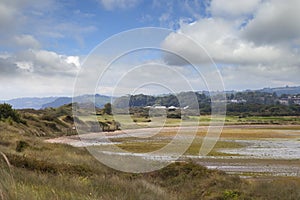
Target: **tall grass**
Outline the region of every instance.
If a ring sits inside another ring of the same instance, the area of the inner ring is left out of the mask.
[[[246,199],[285,199],[292,200],[300,199],[300,180],[296,178],[292,179],[269,180],[262,180],[249,182],[217,170],[210,170],[195,163],[191,162],[174,163],[160,170],[154,172],[143,174],[138,174],[122,173],[106,167],[94,160],[84,149],[80,149],[65,145],[46,144],[40,143],[41,146],[45,145],[46,150],[40,151],[36,149],[29,148],[20,153],[6,152],[7,156],[2,155],[1,159],[0,178],[0,200],[9,200],[20,199],[24,200],[65,199],[85,200],[108,199],[187,199]],[[48,154],[53,155],[60,151],[56,158],[46,157],[41,157]],[[33,154],[32,151],[38,151],[38,154]],[[73,155],[76,159],[71,156],[64,156],[69,154]]]
[[[8,159],[4,153],[0,152],[0,198],[1,200],[5,200],[16,199],[16,191],[14,179],[12,175],[11,166]]]

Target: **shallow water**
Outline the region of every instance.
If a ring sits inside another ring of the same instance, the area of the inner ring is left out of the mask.
[[[253,158],[276,159],[300,159],[300,141],[296,139],[270,139],[266,140],[232,140],[230,141],[238,142],[242,144],[246,145],[246,147],[234,149],[223,149],[219,151],[221,152],[231,154],[238,154],[241,156],[248,158]]]
[[[243,144],[245,147],[233,149],[220,149],[219,152],[230,154],[236,154],[236,156],[203,156],[187,155],[181,156],[180,160],[193,159],[198,163],[211,169],[218,169],[229,173],[233,173],[242,175],[247,174],[265,174],[279,176],[300,176],[300,165],[286,163],[277,164],[273,162],[266,164],[266,162],[260,162],[260,160],[269,160],[273,161],[280,160],[300,160],[300,138],[294,138],[296,137],[288,139],[278,139],[280,138],[272,139],[250,140],[224,140],[222,141],[237,142]],[[106,135],[109,133],[93,133],[79,136],[73,136],[57,138],[49,140],[47,142],[64,143],[79,147],[85,147],[120,144],[120,142],[111,142],[110,139],[119,138],[125,138],[139,136],[139,142],[142,142],[144,137],[148,134],[148,129],[145,129],[146,133],[140,137],[141,130],[131,130],[126,133],[120,131],[120,133],[116,134]],[[112,152],[103,150],[102,153],[112,155],[140,157],[147,160],[154,160],[171,162],[178,158],[174,155],[168,154],[134,153],[130,152]],[[164,136],[162,137],[155,137],[155,140],[167,140],[173,137]],[[291,131],[291,134],[300,135],[296,131]],[[244,162],[240,160],[247,160],[251,162]]]

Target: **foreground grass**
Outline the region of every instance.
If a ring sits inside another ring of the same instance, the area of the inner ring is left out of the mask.
[[[54,144],[43,143],[40,139],[34,139],[33,141],[27,140],[28,146],[21,152],[16,152],[13,148],[17,145],[0,146],[10,163],[10,167],[2,155],[0,158],[0,199],[42,199],[137,199],[250,199],[300,199],[300,193],[298,189],[300,186],[300,180],[296,178],[289,178],[278,180],[245,181],[236,176],[228,175],[220,171],[214,170],[209,170],[192,162],[188,162],[174,163],[163,169],[154,172],[143,174],[132,174],[119,172],[104,166],[95,160],[85,149],[72,147],[68,145]],[[222,146],[228,144],[219,144]]]

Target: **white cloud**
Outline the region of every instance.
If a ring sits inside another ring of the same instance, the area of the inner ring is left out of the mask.
[[[17,10],[17,9],[12,6],[11,6],[5,1],[1,1],[0,4],[0,25],[1,29],[5,26],[6,28],[9,24],[10,26],[12,21],[13,21],[15,14],[16,16]]]
[[[34,50],[30,49],[30,50],[23,51],[17,54],[0,58],[0,65],[1,75],[5,76],[10,74],[16,76],[17,79],[20,74],[26,74],[30,73],[30,75],[51,76],[55,75],[58,76],[71,76],[75,77],[75,76],[78,71],[80,67],[79,57],[73,56],[60,55],[54,52],[43,50]]]
[[[173,33],[168,36],[162,44],[162,47],[181,55],[197,63],[204,63],[210,61],[205,50],[217,64],[221,71],[227,88],[233,88],[237,89],[248,88],[256,88],[268,86],[296,85],[300,83],[298,75],[300,72],[300,52],[299,48],[300,34],[300,26],[295,20],[300,18],[298,10],[300,6],[300,1],[292,1],[288,3],[277,0],[258,2],[260,1],[251,1],[252,3],[237,6],[223,5],[220,0],[217,1],[213,0],[210,10],[212,10],[212,18],[202,18],[195,22],[191,23],[182,23],[178,33]],[[168,55],[164,57],[166,62],[170,64],[183,64],[174,56]],[[248,24],[243,24],[244,20],[239,20],[238,16],[250,14],[254,11],[253,18]],[[199,47],[192,42],[186,39],[181,34],[187,35],[205,49],[198,51]],[[227,12],[233,13],[226,18],[221,16]]]
[[[1,84],[0,91],[0,99],[9,99],[19,97],[33,97],[38,96],[36,97],[55,96],[71,96],[73,90],[74,78],[66,76],[67,77],[47,76],[41,76],[37,74],[28,73],[26,74],[21,74],[17,76],[9,76],[1,77],[0,84]]]
[[[225,84],[225,88],[230,89],[247,89],[247,88],[251,89],[255,88],[256,89],[260,89],[263,87],[281,87],[286,85],[295,86],[300,84],[299,81],[300,67],[295,65],[290,66],[282,65],[244,65],[236,66],[226,66],[221,68],[221,73]]]
[[[66,57],[65,61],[69,64],[73,64],[78,68],[80,68],[80,60],[78,56],[69,56],[67,57]]]
[[[32,13],[36,12],[40,12],[37,10],[45,9],[50,10],[53,6],[54,8],[54,0],[45,0],[41,1],[29,0],[21,0],[23,1],[15,0],[1,0],[0,3],[0,27],[3,32],[1,32],[1,34],[8,33],[13,30],[17,28],[19,29],[26,21],[27,23],[28,17],[24,14],[24,10],[29,7],[32,9],[30,9]]]
[[[155,17],[164,26],[173,27],[172,22],[180,25],[179,34],[174,33],[165,38],[162,47],[184,56],[201,65],[205,62],[210,61],[206,51],[217,63],[223,76],[226,87],[238,89],[271,86],[293,85],[300,84],[298,74],[300,74],[300,25],[296,22],[300,17],[300,1],[294,0],[287,2],[276,0],[249,0],[245,1],[235,0],[212,0],[206,11],[211,14],[208,18],[203,11],[203,2],[197,1],[181,1],[167,2],[154,0],[152,8],[158,11],[163,7],[167,8],[159,16],[145,13],[144,20],[153,22]],[[20,90],[20,96],[29,95],[66,94],[72,91],[76,73],[80,70],[80,58],[75,55],[66,55],[40,48],[48,48],[47,43],[51,45],[51,49],[58,47],[54,45],[69,45],[74,39],[79,44],[84,45],[84,39],[97,30],[96,23],[86,24],[56,17],[51,4],[52,0],[39,1],[29,0],[20,1],[16,0],[1,0],[0,5],[0,26],[1,30],[0,41],[2,48],[8,47],[17,53],[10,52],[0,55],[0,93],[4,95],[15,90],[15,96]],[[96,0],[107,10],[129,9],[137,6],[141,2],[137,0]],[[131,66],[127,63],[121,63],[112,70],[107,72],[105,86],[107,91],[111,91],[112,82],[126,73]],[[94,61],[96,68],[84,73],[86,87],[94,87],[92,80],[99,80],[98,67],[109,59],[97,56]],[[181,66],[173,67],[189,79],[196,86],[201,84],[195,75]],[[145,79],[147,75],[154,76],[150,70],[140,76],[128,76],[128,88]],[[165,54],[164,60],[170,65],[181,65],[186,64],[176,56],[169,54]],[[166,72],[157,74],[157,80],[166,80],[176,87],[180,88],[176,80],[165,76]],[[198,46],[185,39],[181,34],[185,34],[192,38],[204,48],[199,51]],[[76,9],[74,15],[88,18],[94,16]],[[208,77],[212,79],[215,75],[216,71],[206,71]],[[185,15],[193,19],[183,18],[178,19],[179,15]],[[57,8],[61,13],[65,8],[59,8],[60,3]],[[44,12],[47,7],[48,14]],[[66,39],[65,43],[59,42]],[[210,1],[205,0],[204,4]]]
[[[299,10],[300,6],[300,0],[291,0],[287,2],[279,0],[269,0],[264,2],[254,14],[254,17],[243,30],[242,36],[248,39],[257,43],[275,43],[286,42],[290,43],[300,39],[300,23],[297,22],[300,18],[300,14]]]
[[[24,61],[28,61],[33,63],[33,72],[36,73],[44,75],[64,75],[73,76],[77,73],[79,65],[79,58],[73,56],[69,57],[64,55],[60,55],[56,53],[51,51],[41,50],[29,50],[23,53],[21,53],[18,57],[18,59],[20,59]]]
[[[107,10],[122,9],[127,9],[135,7],[139,2],[138,0],[99,0],[99,1],[103,7]]]
[[[261,64],[279,62],[283,59],[296,59],[291,55],[285,49],[281,49],[275,46],[265,45],[255,45],[253,42],[245,40],[239,37],[240,31],[237,27],[236,23],[227,20],[210,18],[211,19],[203,19],[191,24],[183,24],[178,33],[184,34],[191,38],[206,50],[201,52],[195,50],[196,46],[178,34],[170,34],[165,40],[162,45],[164,48],[172,50],[179,54],[189,58],[195,62],[200,63],[210,60],[205,51],[211,56],[214,61],[223,63],[248,64],[263,63]],[[175,64],[170,58],[166,58],[167,62]]]
[[[14,42],[19,46],[30,48],[38,48],[40,47],[40,43],[33,37],[35,36],[24,34],[20,35],[14,37]]]
[[[225,18],[230,17],[237,17],[251,14],[257,7],[261,1],[262,0],[248,0],[244,1],[238,0],[212,0],[209,10],[214,17],[221,17]]]
[[[208,52],[214,59],[222,57],[229,52],[225,50],[227,50],[235,40],[231,27],[233,25],[229,22],[219,19],[210,19],[203,19],[196,22],[190,24],[186,23],[181,23],[181,27],[179,31],[180,34],[184,34],[190,37]],[[199,52],[195,50],[199,48],[193,44],[188,40],[181,36],[177,34],[171,34],[164,42],[162,47],[173,50],[178,53],[187,57],[188,57],[195,62],[201,62],[206,61],[209,59],[204,51]]]
[[[17,74],[18,72],[19,74],[18,69],[19,69],[17,65],[15,65],[17,64],[11,61],[13,60],[9,57],[5,57],[7,58],[0,58],[0,72],[1,72],[0,74],[1,80],[5,77],[10,77]]]
[[[17,97],[26,96],[38,96],[61,95],[72,95],[74,81],[78,71],[80,70],[80,60],[78,56],[73,56],[61,55],[54,52],[43,50],[27,50],[14,55],[10,55],[6,54],[0,57],[0,95],[0,99],[5,99],[15,97],[17,93]]]

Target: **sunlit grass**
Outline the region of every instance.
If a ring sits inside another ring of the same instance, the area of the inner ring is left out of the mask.
[[[119,147],[129,152],[136,153],[144,153],[156,151],[161,149],[167,145],[168,145],[171,140],[172,139],[167,139],[169,140],[143,140],[139,141],[137,140],[131,141],[127,141],[117,145]],[[216,144],[213,149],[209,155],[220,156],[232,156],[232,154],[227,154],[218,152],[218,149],[239,148],[243,147],[244,146],[236,142],[230,141],[217,141]],[[185,153],[185,155],[199,155],[199,151],[202,144],[202,138],[195,138]],[[174,147],[174,151],[176,152],[176,147]],[[119,142],[121,141],[123,140],[119,140]]]
[[[159,127],[163,126],[167,127],[178,126],[196,126],[200,125],[204,126],[208,126],[212,120],[211,115],[191,116],[187,116],[182,119],[177,119],[161,117],[150,117],[148,118],[131,115],[117,114],[119,115],[101,115],[93,116],[95,115],[85,116],[81,116],[80,119],[84,121],[90,121],[97,120],[101,122],[108,122],[113,120],[117,121],[121,123],[121,129],[143,128],[152,127]],[[266,124],[273,125],[300,125],[300,117],[296,116],[251,116],[247,117],[233,116],[222,116],[218,117],[214,117],[213,120],[215,122],[223,122],[227,125],[251,124],[262,125]]]

